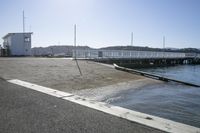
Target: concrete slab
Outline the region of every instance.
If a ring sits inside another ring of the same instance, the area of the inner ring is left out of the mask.
[[[0,77],[7,79],[19,79],[25,81],[52,88],[68,92],[72,92],[77,90],[97,88],[124,82],[135,81],[139,80],[144,79],[143,85],[149,85],[149,83],[157,83],[159,82],[140,76],[131,74],[113,69],[113,68],[93,62],[80,60],[79,63],[83,76],[80,76],[78,69],[74,60],[62,58],[0,58]],[[144,81],[147,80],[147,82]]]
[[[156,129],[133,122],[117,117],[95,110],[64,100],[54,97],[38,92],[19,86],[0,80],[0,127],[0,132],[5,133],[21,132],[50,133],[64,133],[68,132],[73,133],[119,133],[164,133]]]

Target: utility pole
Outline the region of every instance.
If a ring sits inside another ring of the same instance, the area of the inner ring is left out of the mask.
[[[77,53],[76,48],[76,23],[74,26],[74,48],[75,46],[74,55],[75,53],[74,58],[79,71],[79,72],[82,77],[82,72],[78,63],[78,60],[76,58],[76,51]]]
[[[131,46],[133,46],[133,32],[131,32]]]
[[[165,49],[165,36],[163,36],[163,49]]]
[[[24,9],[23,12],[23,33],[25,33],[25,20]]]
[[[23,11],[23,41],[24,45],[23,43],[24,47],[25,48],[27,47],[27,45],[25,41],[25,20],[24,9]],[[24,48],[25,53],[26,51],[25,50]]]
[[[163,36],[163,56],[164,64],[166,64],[165,53],[165,36]]]
[[[76,23],[74,26],[74,55],[75,53],[74,57],[76,61]]]

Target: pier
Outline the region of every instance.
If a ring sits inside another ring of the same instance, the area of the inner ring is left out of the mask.
[[[138,67],[160,66],[172,65],[183,64],[200,64],[200,54],[196,53],[189,53],[171,52],[167,52],[147,51],[138,51],[118,50],[80,50],[78,49],[73,51],[73,57],[75,57],[79,59],[83,59],[92,60],[98,62],[112,64],[114,63],[120,65],[120,66],[137,68]]]
[[[195,84],[183,81],[177,80],[178,79],[173,79],[165,77],[158,75],[145,72],[136,70],[123,67],[119,66],[115,64],[113,64],[115,68],[115,69],[124,71],[129,72],[136,74],[143,75],[141,76],[149,77],[154,79],[161,80],[167,82],[171,82],[169,81],[174,82],[175,82],[183,84],[190,86],[196,87],[200,87],[200,85]]]

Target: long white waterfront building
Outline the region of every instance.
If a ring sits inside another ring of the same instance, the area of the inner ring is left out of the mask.
[[[73,51],[73,57],[87,59],[95,59],[102,58],[100,59],[113,58],[120,59],[124,58],[143,59],[148,59],[155,58],[153,59],[160,58],[164,58],[168,59],[173,58],[183,58],[192,57],[190,58],[198,57],[196,58],[200,57],[200,54],[190,53],[171,52],[166,52],[148,51],[137,51],[119,50],[90,50],[92,49],[84,50],[80,50],[78,49]]]

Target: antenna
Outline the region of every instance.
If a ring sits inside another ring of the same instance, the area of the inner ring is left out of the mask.
[[[131,32],[131,46],[133,46],[133,32]]]
[[[32,29],[30,28],[32,28],[30,24],[29,29],[30,33]]]
[[[23,12],[23,34],[25,31],[25,20],[24,9]]]

